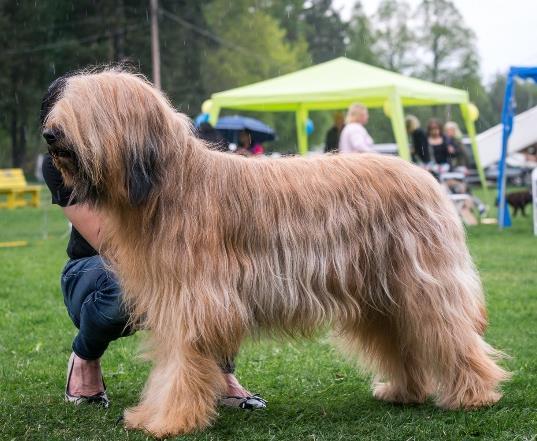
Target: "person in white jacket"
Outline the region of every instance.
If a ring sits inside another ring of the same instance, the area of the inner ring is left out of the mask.
[[[367,124],[369,117],[368,111],[366,107],[358,103],[354,103],[349,107],[346,118],[346,124],[341,133],[339,143],[339,153],[357,153],[374,152],[373,147],[373,141],[364,126]]]

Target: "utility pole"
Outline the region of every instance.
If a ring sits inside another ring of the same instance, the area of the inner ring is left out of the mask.
[[[150,0],[151,18],[151,36],[152,58],[153,80],[155,86],[159,89],[161,89],[160,68],[160,52],[159,48],[158,25],[158,0]]]

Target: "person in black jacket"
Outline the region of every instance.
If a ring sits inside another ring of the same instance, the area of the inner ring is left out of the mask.
[[[420,123],[417,117],[413,115],[408,115],[405,120],[407,132],[411,139],[413,162],[420,162],[426,164],[430,162],[431,158],[427,136],[423,129],[420,128]]]
[[[334,121],[334,125],[327,131],[325,139],[324,153],[331,152],[338,150],[340,134],[344,126],[344,116],[342,112],[336,112],[333,116]]]

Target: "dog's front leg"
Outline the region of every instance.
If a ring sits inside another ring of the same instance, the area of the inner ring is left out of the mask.
[[[155,344],[157,354],[154,367],[144,389],[141,402],[138,406],[125,410],[124,420],[126,428],[141,429],[156,437],[172,436],[191,432],[207,427],[215,416],[217,400],[225,390],[225,380],[221,369],[215,360],[200,353],[191,347],[183,345],[169,345],[169,342],[156,339]]]

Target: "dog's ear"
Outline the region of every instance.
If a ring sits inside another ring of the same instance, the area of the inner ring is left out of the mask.
[[[131,205],[137,207],[145,203],[156,183],[156,174],[154,156],[155,155],[151,154],[146,158],[137,158],[130,161],[129,160],[130,166],[127,171],[127,189],[129,201]]]

